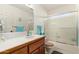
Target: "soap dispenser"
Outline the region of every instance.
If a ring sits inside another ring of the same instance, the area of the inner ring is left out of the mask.
[[[16,27],[16,32],[24,32],[24,25],[22,23],[22,19],[20,17],[19,19],[18,23],[19,22],[17,26]]]

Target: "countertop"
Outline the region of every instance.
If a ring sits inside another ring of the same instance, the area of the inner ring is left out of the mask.
[[[10,39],[7,40],[0,43],[0,52],[7,50],[20,45],[26,43],[27,43],[33,40],[37,40],[37,39],[45,36],[42,35],[35,35],[31,36],[28,36],[30,37],[24,36],[18,37]]]

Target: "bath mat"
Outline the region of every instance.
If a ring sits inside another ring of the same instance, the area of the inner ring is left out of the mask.
[[[62,54],[62,53],[57,51],[53,51],[52,54]]]

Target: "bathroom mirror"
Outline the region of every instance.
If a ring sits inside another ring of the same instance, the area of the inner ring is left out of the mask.
[[[29,7],[24,4],[1,4],[0,7],[0,33],[4,32],[2,33],[13,32],[22,32],[30,30],[33,30],[33,9]]]

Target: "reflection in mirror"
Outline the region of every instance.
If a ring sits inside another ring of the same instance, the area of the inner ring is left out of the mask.
[[[8,38],[9,37],[10,39],[10,36],[13,37],[18,36],[23,36],[19,34],[24,34],[30,32],[28,31],[33,31],[33,10],[34,9],[30,8],[24,4],[1,4],[0,7],[0,40],[3,40],[3,38],[7,37]],[[11,35],[12,35],[13,36],[11,36]],[[16,36],[14,36],[14,35],[15,35]],[[2,41],[0,41],[0,42],[1,42]]]
[[[1,33],[3,29],[2,28],[2,23],[0,19],[0,33]]]
[[[33,30],[33,9],[28,7],[26,5],[23,4],[11,4],[11,5],[10,4],[2,4],[2,5],[0,5],[0,14],[1,14],[1,18],[0,18],[0,31],[4,33],[7,33],[7,32],[23,32],[29,29],[28,28],[30,26],[32,27],[31,30]],[[29,26],[28,26],[28,23],[30,22]],[[2,21],[2,24],[1,24],[1,21]],[[28,26],[28,27],[27,26]]]

